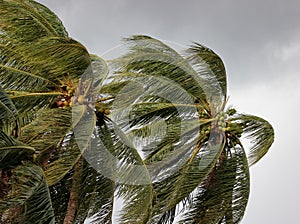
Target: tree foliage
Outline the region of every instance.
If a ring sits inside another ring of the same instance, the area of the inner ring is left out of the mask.
[[[274,140],[274,130],[268,122],[256,116],[237,113],[235,109],[227,106],[227,87],[225,67],[220,57],[210,49],[195,42],[183,52],[179,53],[164,43],[151,37],[139,35],[124,39],[128,52],[107,62],[95,55],[91,55],[83,45],[69,37],[59,18],[45,6],[31,0],[0,0],[0,190],[0,223],[83,223],[86,219],[93,223],[112,223],[115,198],[123,201],[123,206],[117,219],[117,223],[174,223],[175,217],[178,223],[239,223],[243,217],[250,192],[249,167],[259,161],[268,151]],[[248,137],[252,145],[248,151],[244,149],[243,142]]]

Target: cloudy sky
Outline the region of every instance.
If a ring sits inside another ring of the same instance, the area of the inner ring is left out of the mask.
[[[69,32],[70,36],[84,44],[91,53],[101,55],[120,44],[120,39],[135,34],[146,34],[160,39],[178,43],[187,46],[193,41],[203,44],[211,48],[221,56],[227,68],[230,102],[241,111],[260,116],[268,120],[274,126],[276,134],[276,140],[267,156],[259,163],[251,168],[252,180],[250,201],[242,224],[263,224],[267,223],[278,224],[299,224],[300,194],[300,176],[299,172],[300,156],[300,145],[298,141],[300,124],[299,114],[300,108],[300,1],[296,0],[196,0],[181,1],[177,0],[115,0],[111,1],[97,0],[38,0],[57,14],[61,19]]]

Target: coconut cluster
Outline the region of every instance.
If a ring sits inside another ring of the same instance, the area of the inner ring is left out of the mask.
[[[237,111],[234,109],[229,109],[226,113],[222,112],[219,112],[212,121],[208,123],[203,125],[201,128],[200,134],[203,135],[208,135],[212,132],[224,132],[228,136],[229,142],[228,142],[231,147],[233,147],[237,144],[239,143],[239,138],[242,136],[243,130],[241,126],[238,122],[232,122],[229,118],[229,117],[234,115]]]
[[[227,124],[226,120],[227,118],[227,114],[223,113],[225,112],[221,112],[217,114],[216,117],[216,127],[221,131],[225,132],[227,129]]]
[[[96,103],[95,107],[96,115],[98,115],[103,114],[108,115],[110,114],[110,110],[108,109],[106,104],[102,103]]]
[[[73,86],[68,85],[64,85],[60,87],[63,94],[58,97],[54,102],[54,106],[58,108],[62,108],[65,109],[69,107],[72,107],[73,102],[73,98],[75,90]]]

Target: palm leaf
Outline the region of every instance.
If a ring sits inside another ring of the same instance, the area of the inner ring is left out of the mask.
[[[156,197],[160,199],[154,203],[154,215],[150,221],[156,223],[162,220],[166,213],[175,209],[180,202],[186,199],[195,188],[205,179],[217,162],[225,143],[221,133],[211,133],[211,138],[208,144],[204,144],[206,137],[202,136],[195,139],[193,143],[190,138],[188,142],[177,150],[182,153],[176,153],[177,160],[171,162],[165,158],[162,161],[165,165],[161,171],[161,175],[168,172],[169,168],[177,171],[172,175],[155,184]],[[158,166],[155,161],[149,165],[154,167]],[[195,133],[191,134],[195,136]]]
[[[45,174],[47,178],[49,185],[55,184],[63,178],[74,166],[80,158],[83,152],[89,147],[96,123],[96,118],[94,112],[89,109],[84,105],[79,106],[74,106],[72,109],[72,118],[67,116],[68,122],[72,121],[72,123],[67,123],[64,132],[57,132],[61,135],[57,146],[56,144],[57,149],[49,162],[46,167]]]
[[[11,189],[8,193],[5,198],[1,199],[0,208],[0,214],[7,214],[8,221],[12,217],[22,223],[54,223],[54,214],[51,201],[47,183],[45,177],[41,168],[31,163],[26,163],[26,164],[17,166],[13,171],[13,175],[11,178]],[[14,209],[18,209],[19,213],[18,217],[14,217]],[[2,216],[2,219],[6,218]]]
[[[248,201],[250,184],[249,183],[249,173],[247,160],[244,152],[241,147],[238,146],[231,149],[227,147],[226,152],[223,153],[215,167],[208,176],[192,194],[193,199],[189,204],[188,208],[184,213],[179,223],[205,223],[209,224],[222,223],[239,223],[239,222],[243,216]]]
[[[17,46],[18,53],[14,52],[13,47],[8,44],[4,45],[5,44],[0,45],[1,54],[0,63],[1,84],[5,90],[39,91],[48,91],[52,89],[59,89],[61,84],[60,82],[67,73],[70,79],[78,79],[84,72],[90,63],[90,59],[86,49],[79,43],[69,38],[46,37],[36,41],[28,46]]]
[[[17,110],[21,119],[24,116],[36,113],[36,112],[41,109],[45,109],[50,106],[48,105],[54,104],[53,100],[58,97],[62,95],[62,93],[58,92],[33,92],[13,91],[8,91],[8,95],[9,95]]]
[[[31,160],[33,159],[33,154],[35,153],[35,149],[31,147],[19,142],[12,138],[8,136],[2,131],[0,129],[0,169],[9,169],[16,166],[22,163],[22,161]]]
[[[63,97],[68,93],[62,87],[66,85],[73,85],[72,88],[76,88],[76,83],[90,64],[91,60],[86,48],[79,43],[69,38],[60,20],[48,9],[40,4],[30,0],[24,1],[13,0],[15,1],[1,1],[0,13],[6,16],[0,18],[1,23],[0,46],[0,84],[10,96],[15,104],[17,109],[20,113],[20,119],[26,119],[32,116],[31,110],[39,110],[53,104],[53,100],[58,97]]]
[[[92,60],[91,66],[88,67],[82,75],[75,93],[74,105],[72,108],[72,113],[68,115],[70,116],[65,118],[67,122],[73,122],[65,124],[66,129],[63,131],[57,132],[63,134],[60,141],[61,145],[50,162],[47,166],[45,171],[49,184],[52,185],[56,183],[64,177],[69,172],[79,159],[84,152],[90,147],[92,137],[96,124],[96,116],[94,111],[94,107],[98,96],[100,85],[107,75],[108,71],[106,63],[100,58],[96,56],[91,56]],[[85,103],[82,103],[77,101],[80,96],[84,96]]]
[[[37,160],[39,163],[43,163],[48,160],[50,155],[62,144],[67,134],[71,129],[71,114],[70,110],[67,110],[56,108],[45,110],[37,114],[36,118],[29,124],[22,128],[22,134],[20,138],[21,141],[35,148],[39,154]]]
[[[0,14],[6,16],[1,16],[0,19],[1,29],[0,42],[12,42],[16,44],[20,44],[29,43],[33,42],[42,37],[49,36],[55,36],[66,37],[67,33],[64,27],[58,17],[46,7],[34,1],[30,0],[2,0],[0,3]]]
[[[69,134],[71,135],[67,135],[64,141],[62,146],[58,148],[55,152],[51,157],[48,162],[49,163],[45,165],[45,175],[47,179],[49,186],[51,186],[58,183],[63,177],[69,173],[80,158],[81,156],[81,152],[77,144],[74,134]]]
[[[1,87],[0,88],[0,121],[6,120],[7,121],[16,120],[18,115],[15,106],[11,100]]]
[[[117,187],[117,196],[124,200],[124,206],[118,221],[121,223],[146,223],[147,220],[150,213],[152,200],[152,190],[151,180],[148,171],[139,154],[133,146],[131,142],[117,125],[107,119],[102,126],[98,126],[95,133],[96,138],[92,142],[91,148],[85,151],[84,156],[98,172],[110,179],[115,180]]]
[[[227,97],[227,87],[226,74],[225,67],[220,57],[214,52],[210,49],[204,46],[194,42],[194,45],[190,47],[187,51],[187,59],[189,62],[201,77],[205,77],[206,80],[209,80],[209,86],[204,86],[206,94],[210,96],[213,99],[210,99],[212,106],[217,107],[223,104]]]
[[[134,36],[124,40],[130,45],[130,52],[123,56],[112,61],[112,65],[115,69],[117,73],[127,77],[130,73],[159,77],[159,76],[167,78],[167,80],[171,80],[179,85],[196,99],[200,99],[202,103],[208,103],[212,95],[212,89],[216,88],[207,78],[208,74],[215,79],[215,75],[211,71],[210,65],[204,62],[201,64],[202,70],[198,70],[198,74],[189,62],[190,58],[185,58],[163,43],[150,37],[144,36]],[[206,59],[204,56],[202,59]]]
[[[100,223],[107,224],[111,223],[113,207],[114,189],[115,188],[114,183],[111,179],[105,177],[100,173],[99,173],[85,161],[83,164],[83,168],[80,185],[79,184],[78,189],[79,195],[77,203],[77,208],[75,220],[76,223],[82,223],[89,218],[90,223]]]
[[[274,141],[274,130],[270,123],[269,123],[265,120],[259,117],[251,115],[238,115],[234,120],[236,120],[241,126],[246,137],[250,139],[252,144],[250,148],[248,157],[249,163],[249,165],[252,165],[259,161],[268,151]]]

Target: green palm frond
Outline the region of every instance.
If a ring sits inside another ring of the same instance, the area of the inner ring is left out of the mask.
[[[63,79],[65,74],[67,74],[70,80],[76,79],[78,80],[82,75],[90,64],[91,60],[86,48],[78,42],[68,37],[46,37],[40,39],[33,43],[28,47],[23,48],[24,52],[24,58],[28,60],[29,59],[33,59],[32,62],[33,66],[39,71],[38,75],[47,78],[51,81],[59,84],[58,80]]]
[[[58,97],[62,95],[62,93],[58,92],[33,92],[13,91],[9,91],[8,94],[13,103],[14,103],[17,110],[19,114],[20,119],[21,118],[25,116],[29,116],[30,114],[34,114],[41,109],[45,109],[50,106],[48,105],[54,104],[53,100]]]
[[[83,74],[78,85],[75,95],[74,105],[71,112],[65,110],[57,109],[58,116],[65,114],[62,118],[65,120],[61,121],[56,120],[58,126],[65,129],[57,132],[57,133],[61,134],[57,151],[51,161],[47,166],[45,171],[47,180],[51,186],[56,183],[61,179],[69,172],[79,159],[82,153],[90,147],[92,137],[96,124],[96,116],[93,108],[96,102],[101,82],[102,82],[108,72],[106,64],[101,58],[92,55],[92,64]],[[85,102],[78,102],[79,96],[83,96]],[[45,120],[50,120],[46,118]]]
[[[222,224],[229,223],[239,223],[239,222],[243,216],[248,201],[250,184],[249,183],[249,173],[247,160],[244,152],[241,147],[238,146],[231,149],[227,148],[226,152],[224,151],[217,164],[200,186],[191,194],[192,200],[184,213],[179,223],[202,223],[213,224],[218,223]]]
[[[19,0],[6,1],[0,1],[0,13],[5,16],[0,18],[1,25],[0,42],[0,84],[15,104],[21,120],[32,120],[36,111],[55,105],[54,101],[60,98],[72,98],[68,94],[66,87],[75,89],[80,78],[91,63],[91,59],[85,47],[76,41],[69,38],[61,22],[54,13],[47,8],[40,4],[30,0],[23,1]],[[28,122],[21,122],[21,126],[26,125]]]
[[[160,221],[166,213],[176,208],[179,203],[187,198],[194,189],[198,187],[201,183],[211,171],[217,162],[224,148],[225,140],[222,135],[222,133],[214,133],[208,143],[204,144],[205,140],[200,138],[195,139],[196,143],[189,140],[189,143],[185,142],[179,150],[182,154],[177,155],[177,161],[170,161],[166,158],[161,162],[165,163],[165,167],[160,171],[161,175],[168,173],[168,169],[175,170],[174,174],[154,184],[155,187],[156,197],[160,199],[154,202],[154,215],[151,220],[151,221],[156,223]],[[150,163],[150,171],[152,166],[157,167],[157,162]],[[172,153],[175,154],[176,151]]]
[[[17,141],[11,137],[7,136],[4,132],[0,130],[0,169],[8,169],[16,166],[22,163],[22,161],[33,160],[33,154],[35,153],[35,149],[18,141]]]
[[[124,200],[124,205],[119,218],[119,223],[146,223],[147,220],[150,214],[153,195],[153,189],[150,176],[144,163],[137,150],[133,146],[130,140],[113,122],[107,120],[102,126],[98,126],[95,134],[96,138],[93,140],[91,149],[85,152],[84,157],[93,158],[93,167],[102,173],[108,178],[115,180],[117,188],[116,191],[118,196]],[[87,161],[91,162],[90,159]]]
[[[84,160],[82,175],[80,185],[78,186],[78,190],[79,194],[77,204],[77,208],[75,220],[76,223],[83,223],[87,218],[92,223],[99,224],[97,223],[110,224],[112,219],[113,203],[115,186],[112,180],[103,176],[102,174],[98,172],[85,161]]]
[[[186,91],[194,97],[200,99],[203,103],[207,103],[210,99],[211,95],[211,90],[215,86],[205,77],[209,74],[215,76],[211,70],[210,65],[203,62],[202,65],[202,70],[197,72],[189,62],[189,57],[185,58],[171,48],[160,41],[147,36],[134,36],[124,40],[130,45],[130,52],[123,56],[112,61],[112,67],[117,71],[115,72],[125,77],[132,73],[135,74],[159,77],[164,77],[178,84]]]
[[[4,223],[11,221],[16,222],[27,224],[32,223],[54,223],[54,214],[53,210],[50,196],[47,183],[45,177],[41,168],[31,163],[25,163],[24,165],[20,165],[13,169],[13,174],[10,180],[11,188],[5,197],[0,199],[0,213],[2,214],[1,221]]]
[[[52,148],[50,152],[53,152],[50,162],[46,166],[45,174],[47,178],[49,185],[55,184],[63,178],[74,166],[80,158],[82,154],[86,149],[90,147],[90,143],[92,134],[93,134],[96,123],[96,119],[95,114],[91,111],[87,111],[87,107],[83,105],[79,106],[74,106],[71,113],[67,115],[72,115],[72,117],[65,117],[67,123],[63,131],[57,133],[60,135],[58,141],[55,146],[55,153]],[[48,147],[46,152],[49,152],[50,148]],[[62,123],[59,127],[63,128]]]
[[[49,36],[66,37],[67,33],[64,27],[58,17],[46,7],[34,1],[30,0],[2,0],[0,3],[0,14],[6,16],[1,16],[0,21],[1,27],[0,42],[12,42],[18,44],[31,43],[42,37]]]
[[[16,120],[18,114],[15,106],[11,100],[2,88],[0,86],[0,121],[6,120],[7,121]]]
[[[73,134],[71,136],[67,135],[65,140],[64,138],[64,140],[63,145],[56,150],[53,154],[46,165],[45,166],[45,175],[47,179],[49,186],[51,186],[58,183],[63,177],[69,173],[80,158],[81,156],[81,152],[79,148],[78,147],[77,142]]]
[[[150,90],[148,89],[142,92],[136,90],[128,91],[124,90],[120,93],[121,97],[119,96],[115,98],[113,103],[111,107],[112,109],[112,117],[117,121],[124,119],[124,112],[130,112],[130,125],[144,124],[155,117],[160,117],[161,119],[165,119],[170,118],[175,116],[179,117],[183,120],[194,118],[197,116],[197,109],[191,99],[188,95],[180,97],[180,93],[182,93],[182,91],[172,87],[172,84],[166,86],[161,86],[161,88],[156,88],[157,86],[152,85],[152,89]],[[152,81],[148,81],[147,87],[151,86]],[[155,96],[155,88],[158,91]],[[118,125],[121,125],[120,121]],[[172,92],[169,96],[168,94]],[[132,84],[129,85],[132,87]]]
[[[66,175],[72,168],[81,155],[78,145],[73,133],[71,132],[72,128],[72,114],[70,110],[56,108],[41,111],[33,121],[22,129],[22,133],[20,140],[34,147],[37,151],[37,155],[36,162],[40,164],[44,167],[47,180],[50,186],[56,183]]]
[[[251,115],[246,115],[242,114],[237,116],[234,120],[235,120],[240,124],[242,128],[246,138],[250,139],[251,143],[250,150],[248,157],[249,163],[250,166],[254,164],[260,160],[268,151],[274,141],[274,130],[270,123],[263,119],[259,117]]]
[[[0,51],[1,55],[0,62],[0,73],[1,77],[0,82],[3,88],[7,90],[12,90],[35,91],[46,91],[46,86],[50,84],[56,88],[56,84],[52,82],[48,77],[44,77],[40,75],[40,71],[38,67],[34,66],[34,62],[35,58],[30,55],[24,55],[26,46],[22,46],[19,52],[19,47],[12,46],[12,44],[8,43],[0,44]],[[32,48],[31,48],[32,51],[37,50]]]
[[[201,77],[205,77],[206,80],[210,80],[208,86],[204,86],[206,94],[214,99],[209,99],[211,104],[216,104],[211,106],[217,107],[223,104],[227,97],[227,84],[225,67],[220,57],[214,52],[210,49],[204,46],[194,42],[194,45],[190,47],[187,51],[187,59],[189,62]],[[217,108],[220,109],[222,108]]]
[[[56,108],[45,110],[37,114],[36,118],[26,126],[22,128],[22,134],[19,139],[23,142],[33,147],[37,150],[38,154],[37,162],[43,163],[49,159],[48,157],[59,147],[62,145],[65,138],[67,134],[71,129],[72,114],[71,114],[70,110],[67,110]]]
[[[60,90],[59,89],[66,74],[71,79],[78,79],[84,72],[90,63],[90,58],[86,49],[79,43],[69,38],[45,37],[46,38],[39,39],[29,45],[17,46],[18,52],[16,53],[10,43],[0,45],[0,51],[1,55],[0,62],[0,70],[1,78],[0,82],[3,88],[7,90],[40,91],[44,92],[54,89]]]

